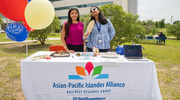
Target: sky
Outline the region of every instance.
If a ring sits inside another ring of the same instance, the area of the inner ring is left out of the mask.
[[[146,21],[149,19],[155,21],[153,22],[158,21],[162,20],[160,19],[165,19],[166,24],[167,23],[171,23],[171,15],[172,17],[172,22],[177,21],[175,20],[180,20],[180,0],[138,0],[138,15],[140,16],[139,19],[143,21],[143,20]]]

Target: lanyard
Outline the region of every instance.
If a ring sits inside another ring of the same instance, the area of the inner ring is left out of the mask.
[[[97,22],[95,19],[95,23],[97,27],[99,35],[100,33],[101,23],[99,22],[100,23],[99,28]]]

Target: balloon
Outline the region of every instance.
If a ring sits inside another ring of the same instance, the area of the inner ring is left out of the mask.
[[[9,38],[10,39],[14,41],[20,42],[26,40],[28,36],[28,31],[27,30],[22,24],[18,23],[13,23],[9,24],[6,28],[6,34]]]
[[[54,18],[55,14],[54,8],[50,1],[46,0],[32,0],[32,1],[28,3],[25,9],[25,18],[27,22],[27,23],[31,28],[36,29],[41,29],[45,28],[51,24]]]
[[[28,0],[29,3],[31,0]]]
[[[33,31],[35,30],[31,28],[27,23],[25,19],[22,21],[24,26],[25,26],[28,31]]]
[[[24,11],[27,4],[27,0],[0,0],[0,13],[6,17],[10,19],[15,21],[19,21],[23,20],[24,16]]]

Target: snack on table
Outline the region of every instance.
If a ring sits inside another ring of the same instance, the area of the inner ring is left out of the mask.
[[[45,59],[51,59],[50,55],[37,55],[39,56],[35,56],[32,58],[30,59],[32,60]]]
[[[56,51],[55,52],[50,55],[50,56],[57,57],[69,57],[70,56],[69,52],[63,51],[60,52]]]
[[[80,53],[76,53],[76,56],[81,56],[81,54]]]

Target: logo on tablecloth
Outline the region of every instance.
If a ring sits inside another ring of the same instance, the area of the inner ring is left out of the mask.
[[[101,74],[103,67],[102,65],[101,65],[94,67],[92,63],[93,62],[87,62],[85,66],[85,68],[80,66],[76,66],[76,71],[78,75],[69,75],[69,79],[77,79],[75,80],[80,79],[89,79],[87,78],[92,79],[107,79],[108,78],[108,74]]]

